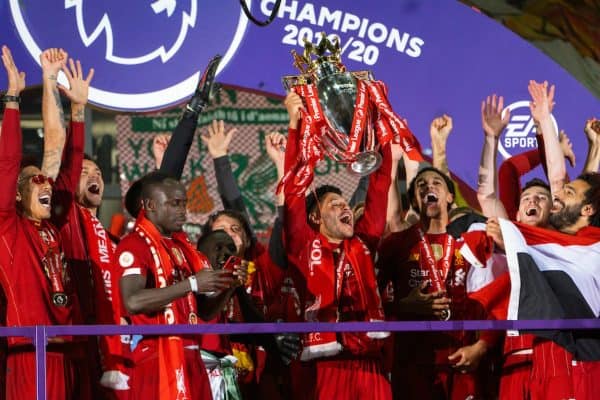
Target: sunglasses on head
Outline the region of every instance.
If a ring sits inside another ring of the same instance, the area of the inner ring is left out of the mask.
[[[54,183],[54,180],[50,177],[48,177],[42,174],[39,174],[28,177],[34,184],[43,184],[47,182],[51,185],[55,184]]]

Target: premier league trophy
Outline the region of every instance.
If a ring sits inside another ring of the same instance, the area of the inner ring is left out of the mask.
[[[292,51],[295,66],[301,71],[300,75],[283,77],[283,84],[286,90],[296,92],[303,98],[307,111],[303,118],[303,151],[313,154],[305,159],[321,159],[325,153],[333,160],[348,165],[350,171],[358,175],[369,175],[381,165],[381,157],[377,148],[391,140],[402,145],[411,158],[420,159],[417,142],[404,121],[393,112],[387,98],[387,90],[383,82],[375,81],[369,71],[348,72],[341,61],[341,49],[337,36],[331,42],[323,32],[319,43],[315,45],[305,40],[304,52],[300,56],[296,51]],[[313,140],[307,140],[306,135],[311,135]],[[312,149],[307,145],[312,143]]]

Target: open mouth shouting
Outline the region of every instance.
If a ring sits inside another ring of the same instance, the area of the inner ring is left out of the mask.
[[[91,194],[98,195],[100,194],[100,187],[99,183],[95,182],[90,182],[87,187],[87,191],[91,193]]]
[[[437,204],[439,199],[437,194],[436,194],[432,192],[428,192],[424,197],[423,195],[423,203],[428,206],[431,205]]]
[[[50,209],[51,205],[51,194],[49,193],[42,193],[38,198],[39,203],[45,208],[48,209]]]
[[[535,216],[539,214],[539,213],[536,207],[529,207],[525,212],[526,216]]]
[[[342,224],[346,225],[353,226],[353,215],[351,211],[352,210],[346,210],[342,212],[339,218],[339,220]]]

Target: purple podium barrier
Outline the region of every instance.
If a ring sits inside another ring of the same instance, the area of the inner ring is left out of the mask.
[[[46,346],[48,338],[65,335],[78,336],[132,334],[154,335],[177,334],[238,334],[242,333],[263,334],[290,332],[302,333],[318,331],[323,332],[346,332],[389,331],[398,332],[421,331],[484,330],[547,330],[600,329],[600,319],[568,319],[566,320],[506,320],[426,321],[360,322],[324,323],[251,323],[229,324],[181,325],[150,325],[146,326],[118,325],[85,325],[63,326],[35,326],[15,328],[0,327],[0,337],[18,336],[31,338],[36,348],[36,382],[37,400],[46,400]]]

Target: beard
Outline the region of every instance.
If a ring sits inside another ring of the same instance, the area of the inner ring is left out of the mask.
[[[579,220],[583,206],[582,203],[578,205],[564,206],[561,210],[550,215],[549,220],[551,226],[558,230],[562,230],[575,224]]]

